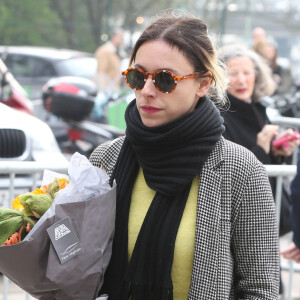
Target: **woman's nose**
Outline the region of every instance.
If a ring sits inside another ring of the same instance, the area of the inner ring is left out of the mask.
[[[142,95],[145,96],[154,96],[157,90],[156,89],[153,81],[152,76],[148,76],[148,78],[147,78],[144,86],[141,91]]]
[[[241,74],[238,74],[237,78],[238,82],[245,82],[245,78],[244,74],[240,73]]]

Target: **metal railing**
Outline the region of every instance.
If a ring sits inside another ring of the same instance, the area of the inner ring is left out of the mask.
[[[279,225],[280,216],[281,198],[283,181],[284,177],[294,177],[297,171],[296,166],[298,158],[299,148],[296,148],[293,153],[292,161],[292,165],[267,165],[265,166],[267,170],[269,177],[276,177],[277,185],[276,193],[275,198],[276,204],[277,220]],[[300,118],[276,116],[272,118],[271,123],[283,127],[290,127],[294,129],[299,131],[300,127]],[[287,291],[287,295],[284,294],[284,299],[290,300],[292,297],[291,292],[292,294],[293,276],[294,272],[300,272],[300,268],[295,266],[294,261],[289,261],[287,265],[281,265],[281,269],[289,271],[289,285]]]
[[[280,219],[281,199],[282,195],[282,191],[283,181],[285,177],[291,177],[291,178],[295,176],[297,171],[297,165],[265,165],[267,172],[269,177],[276,177],[276,187],[275,202],[277,219],[278,227],[279,229]],[[283,299],[289,300],[293,299],[292,298],[293,278],[294,272],[300,272],[300,268],[295,266],[293,261],[289,260],[287,265],[281,264],[281,269],[289,272],[289,279],[287,288],[284,292]]]
[[[27,185],[23,187],[33,190],[37,187],[39,181],[39,177],[45,169],[67,174],[67,166],[57,165],[50,165],[46,163],[43,164],[35,162],[8,162],[0,161],[0,175],[3,174],[9,176],[9,185],[7,186],[9,198],[12,202],[14,195],[15,183],[17,182],[16,174],[30,174],[30,178],[26,178]],[[265,165],[266,169],[268,173],[268,176],[277,178],[276,202],[277,220],[279,225],[280,216],[281,198],[283,178],[286,177],[294,177],[296,173],[296,165]],[[289,284],[287,290],[287,294],[285,299],[290,300],[291,296],[293,281],[293,276],[294,272],[300,272],[300,268],[296,268],[291,260],[287,265],[282,265],[282,270],[286,270],[289,271]],[[3,300],[8,300],[8,295],[9,281],[4,275],[3,286]],[[29,299],[29,295],[24,293],[24,299]],[[2,178],[0,176],[0,181]]]
[[[9,201],[5,205],[10,207],[11,202],[15,195],[14,191],[16,187],[19,189],[24,189],[28,191],[36,189],[43,173],[47,169],[53,171],[62,173],[67,174],[68,166],[66,165],[58,165],[36,162],[22,161],[24,162],[14,161],[0,161],[0,175],[5,175],[9,176],[9,180],[7,181],[5,177],[0,177],[0,182],[1,184],[1,179],[5,184],[8,182],[8,185],[6,185],[6,190],[8,191],[8,197]],[[9,279],[3,275],[3,293],[2,300],[8,300],[9,292]],[[30,296],[24,292],[24,299],[29,300]],[[16,175],[27,175],[31,175],[22,178],[18,177],[17,179]],[[4,186],[0,184],[0,192],[4,190]]]
[[[287,117],[277,116],[272,118],[271,123],[274,124],[281,126],[287,126],[292,127],[296,129],[296,128],[300,128],[300,118],[291,117]]]
[[[295,130],[299,131],[300,127],[300,118],[276,116],[271,119],[271,123],[282,127],[290,127],[294,129]],[[292,163],[293,165],[297,164],[298,155],[299,149],[297,148],[295,148],[292,158]]]

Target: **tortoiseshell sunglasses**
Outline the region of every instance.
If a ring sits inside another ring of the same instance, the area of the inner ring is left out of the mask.
[[[145,84],[148,77],[152,75],[152,80],[155,86],[160,92],[165,93],[170,93],[174,91],[176,87],[178,81],[186,79],[196,78],[201,77],[212,77],[208,75],[200,75],[199,71],[192,74],[181,76],[177,76],[169,71],[165,70],[160,70],[154,73],[145,72],[141,69],[137,68],[128,68],[126,71],[122,72],[129,87],[135,90],[139,90],[143,88]]]

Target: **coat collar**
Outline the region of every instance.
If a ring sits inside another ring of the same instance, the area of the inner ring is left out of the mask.
[[[203,167],[211,170],[216,170],[224,160],[224,151],[222,150],[224,146],[225,140],[222,136],[221,139],[216,143],[216,147],[215,148],[211,153],[208,158]]]

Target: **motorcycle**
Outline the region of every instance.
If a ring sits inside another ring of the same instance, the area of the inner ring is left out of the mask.
[[[275,105],[279,112],[281,116],[288,117],[292,117],[299,118],[300,116],[300,82],[298,82],[293,85],[289,92],[283,96],[279,96],[275,95],[274,97]]]
[[[117,127],[106,124],[95,122],[87,119],[90,115],[94,106],[98,91],[94,82],[88,79],[68,76],[70,77],[63,77],[50,79],[43,88],[42,97],[44,108],[50,113],[50,117],[48,123],[55,135],[62,152],[67,156],[77,152],[88,157],[97,146],[103,143],[115,139],[125,133]]]

